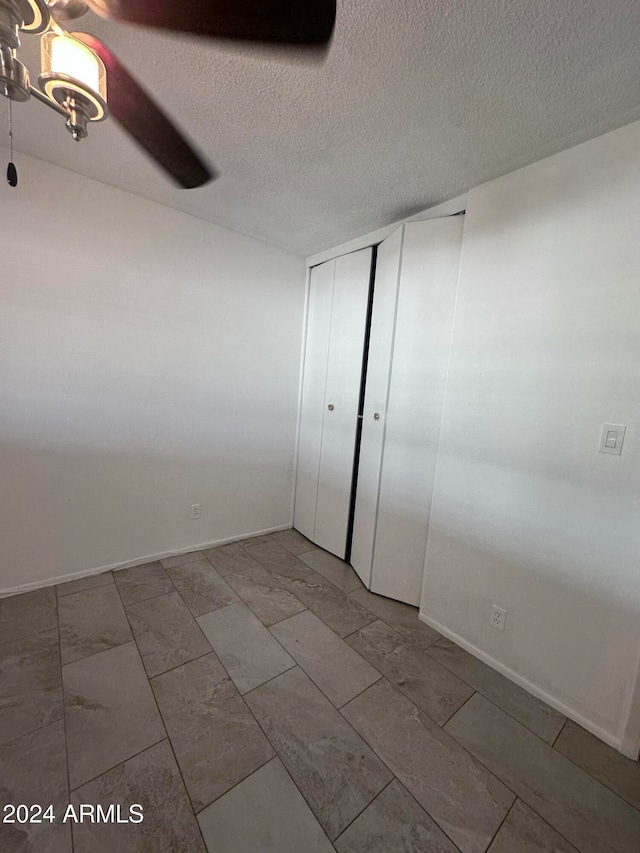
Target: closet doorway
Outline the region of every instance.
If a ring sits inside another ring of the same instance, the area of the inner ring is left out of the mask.
[[[374,263],[371,249],[360,250],[311,269],[294,526],[319,546],[344,559],[345,555],[369,590],[417,606],[420,598],[456,295],[464,220],[463,215],[403,224],[377,247]]]

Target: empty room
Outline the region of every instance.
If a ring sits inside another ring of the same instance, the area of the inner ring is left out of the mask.
[[[639,853],[640,837],[640,3],[627,0],[0,0],[0,298],[0,852],[24,853]]]

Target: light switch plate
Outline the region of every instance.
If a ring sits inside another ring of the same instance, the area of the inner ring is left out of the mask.
[[[615,455],[621,455],[627,426],[614,424],[603,424],[599,452]]]

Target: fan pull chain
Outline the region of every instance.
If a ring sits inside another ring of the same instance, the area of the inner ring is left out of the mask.
[[[17,170],[13,161],[13,139],[12,116],[12,99],[8,97],[9,138],[10,146],[10,161],[7,168],[7,181],[11,187],[16,187],[18,182]]]

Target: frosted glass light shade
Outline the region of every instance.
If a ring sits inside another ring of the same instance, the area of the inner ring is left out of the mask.
[[[50,31],[41,38],[41,67],[40,84],[47,95],[60,103],[62,94],[67,90],[74,94],[85,95],[92,107],[91,120],[98,120],[103,117],[106,98],[106,70],[100,58],[88,47],[71,37]]]

